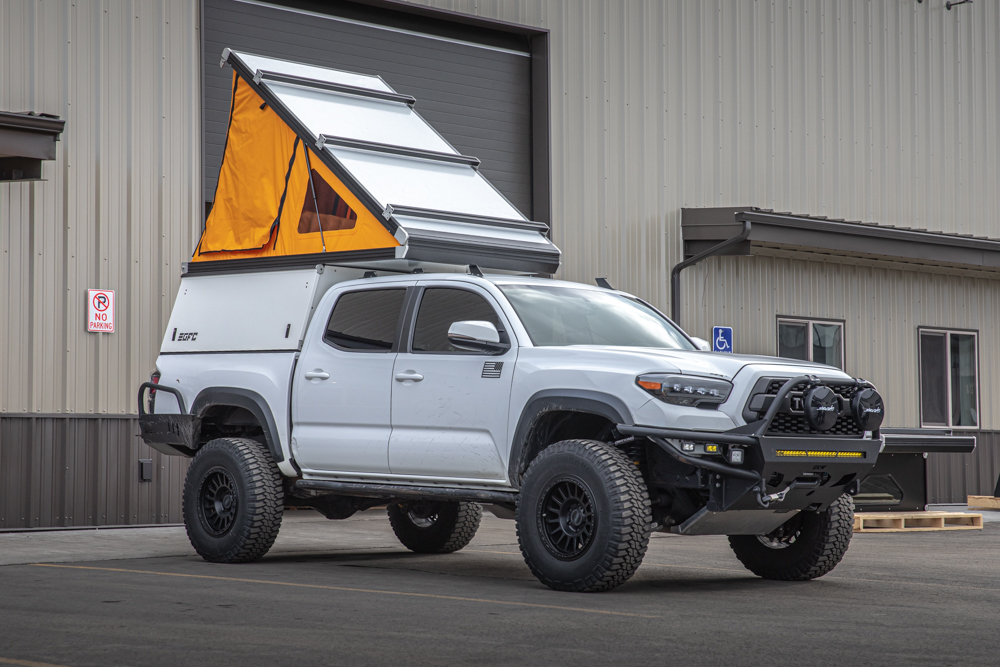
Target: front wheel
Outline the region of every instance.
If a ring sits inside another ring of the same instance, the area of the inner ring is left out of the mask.
[[[796,581],[803,581],[821,577],[834,569],[846,553],[853,533],[854,511],[853,500],[849,495],[843,495],[822,512],[801,512],[770,534],[758,536],[738,535],[729,536],[729,542],[737,557],[748,570],[765,579]]]
[[[398,504],[390,504],[387,508],[390,523],[396,536],[405,547],[417,553],[450,553],[464,548],[474,537],[479,527],[482,516],[481,506],[474,502],[421,501]]]
[[[283,510],[283,492],[280,472],[264,445],[246,438],[221,438],[210,441],[199,450],[188,469],[183,492],[183,515],[187,534],[196,552],[209,562],[230,563],[255,561],[264,556],[274,543],[280,527]]]
[[[648,544],[651,527],[651,513],[648,493],[638,469],[622,452],[610,444],[589,440],[568,440],[551,445],[534,459],[525,474],[517,505],[516,522],[519,545],[526,564],[542,583],[555,590],[587,592],[608,590],[619,586],[632,576],[641,563]]]

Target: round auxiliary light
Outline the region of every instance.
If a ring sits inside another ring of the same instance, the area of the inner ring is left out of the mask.
[[[884,417],[884,404],[882,398],[877,391],[871,388],[866,388],[857,392],[853,398],[851,406],[854,417],[863,431],[874,431],[880,427]]]
[[[840,408],[837,394],[827,386],[817,386],[809,390],[804,397],[804,410],[806,419],[811,429],[819,431],[826,431],[833,427],[839,416]]]

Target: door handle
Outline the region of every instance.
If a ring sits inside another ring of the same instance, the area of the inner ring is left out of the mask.
[[[326,372],[321,369],[314,369],[313,371],[309,371],[304,374],[305,379],[314,380],[312,379],[325,380],[330,378],[330,374]]]
[[[395,380],[402,382],[409,381],[418,382],[423,380],[423,375],[417,373],[413,371],[405,371],[395,375]]]

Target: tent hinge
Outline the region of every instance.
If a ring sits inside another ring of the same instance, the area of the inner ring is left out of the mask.
[[[391,204],[387,204],[382,214],[385,219],[388,220],[392,217],[394,210]]]

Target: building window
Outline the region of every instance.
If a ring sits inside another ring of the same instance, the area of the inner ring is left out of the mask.
[[[777,323],[778,356],[824,364],[843,369],[844,349],[843,323],[839,322],[779,317]]]
[[[919,357],[921,425],[926,427],[978,428],[978,367],[977,332],[928,329],[920,328],[919,333]]]

